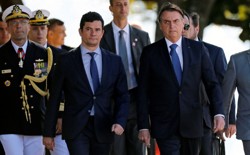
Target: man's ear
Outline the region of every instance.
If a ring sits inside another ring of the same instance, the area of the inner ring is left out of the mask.
[[[109,7],[109,9],[113,14],[113,10],[111,4]]]

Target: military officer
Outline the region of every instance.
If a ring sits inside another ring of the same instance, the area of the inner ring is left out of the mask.
[[[48,18],[50,14],[48,10],[39,9],[39,10],[34,11],[32,12],[32,16],[30,19],[30,26],[31,24],[30,30],[28,35],[29,39],[41,45],[46,48],[49,47],[51,48],[53,55],[53,61],[54,65],[56,65],[58,57],[61,54],[65,52],[63,50],[50,45],[50,44],[47,43],[47,39],[48,25],[50,24],[48,20]],[[57,123],[56,132],[57,134],[55,138],[54,137],[55,142],[55,146],[53,150],[50,150],[50,154],[53,155],[69,155],[69,153],[65,140],[62,140],[61,130],[62,128],[62,113],[64,106],[64,95],[61,100],[61,103],[59,117]],[[54,74],[49,74],[52,75]]]
[[[45,150],[42,141],[43,111],[45,102],[45,98],[47,94],[47,77],[51,68],[53,60],[51,50],[47,50],[41,46],[28,40],[28,33],[30,29],[29,20],[31,16],[31,10],[25,6],[21,5],[12,5],[3,12],[2,18],[7,24],[8,30],[11,35],[11,40],[0,48],[0,97],[1,101],[0,108],[0,140],[3,145],[6,154],[11,155],[43,155]]]

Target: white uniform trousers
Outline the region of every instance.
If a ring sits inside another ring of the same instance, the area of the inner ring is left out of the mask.
[[[50,154],[53,155],[69,155],[69,153],[65,140],[62,139],[62,135],[56,135],[55,139],[54,137],[55,147],[54,147],[52,152],[50,149]]]
[[[44,155],[45,153],[45,148],[42,142],[42,136],[32,136],[13,134],[2,134],[4,135],[0,135],[0,140],[3,146],[6,155]]]

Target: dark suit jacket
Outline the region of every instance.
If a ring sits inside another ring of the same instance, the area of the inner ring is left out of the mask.
[[[220,84],[222,87],[222,82],[226,71],[227,69],[227,62],[223,49],[217,46],[204,42],[203,42],[204,44],[207,48],[209,52],[210,58],[214,67],[215,73]],[[233,98],[231,105],[231,107],[229,115],[229,122],[230,124],[234,124],[236,123],[235,112],[235,98]]]
[[[204,45],[208,50],[209,56],[213,65],[216,76],[220,85],[221,86],[222,86],[222,82],[227,68],[227,62],[223,49],[217,46],[204,42],[202,42]],[[204,104],[204,119],[207,127],[212,128],[212,124],[211,120],[213,120],[213,117],[211,117],[209,105],[209,100],[205,91],[203,91],[201,95],[202,95],[202,101]],[[235,124],[235,104],[234,99],[233,101],[230,113],[230,123]]]
[[[128,107],[129,97],[127,87],[126,75],[122,63],[121,58],[103,49],[102,50],[102,74],[101,85],[96,91],[95,96],[92,92],[82,61],[80,46],[69,53],[62,55],[56,67],[54,80],[49,101],[49,106],[46,113],[45,129],[44,136],[55,137],[55,128],[60,100],[60,94],[61,90],[64,90],[65,100],[65,107],[63,115],[63,120],[62,135],[64,139],[73,139],[81,132],[88,121],[90,113],[89,112],[94,102],[95,110],[95,119],[94,124],[97,137],[100,142],[111,142],[113,138],[113,134],[111,131],[111,125],[114,123],[119,123],[124,129],[128,113]],[[111,101],[112,97],[115,101],[114,113],[113,111]]]
[[[131,51],[133,66],[135,71],[135,75],[138,80],[139,68],[140,62],[140,58],[142,51],[143,47],[150,44],[150,39],[148,33],[144,31],[138,29],[131,26],[129,26],[130,32],[130,39]],[[104,28],[104,32],[105,32],[101,41],[100,46],[114,53],[117,53],[115,45],[114,33],[113,32],[112,23],[108,23]],[[136,110],[135,106],[137,105],[131,103],[129,107],[129,118],[136,118]]]
[[[206,87],[211,103],[212,115],[223,113],[221,90],[215,75],[212,64],[210,60],[206,49],[202,43],[184,38],[182,40],[183,66],[183,70],[181,86],[179,85],[174,72],[165,39],[162,39],[144,48],[141,58],[141,62],[139,78],[138,107],[138,125],[139,129],[150,129],[153,137],[158,138],[166,138],[174,134],[180,133],[182,137],[193,138],[203,136],[203,106],[199,100],[199,88],[201,80],[202,80]],[[149,122],[148,113],[150,115],[151,127]]]
[[[33,76],[34,72],[34,64],[37,59],[42,59],[47,63],[47,52],[44,48],[39,45],[29,41],[25,57],[23,68],[18,67],[19,59],[15,50],[10,41],[4,45],[0,49],[0,68],[1,72],[0,77],[0,96],[1,100],[0,117],[0,122],[1,126],[0,130],[0,134],[11,134],[34,135],[42,135],[42,115],[41,106],[44,106],[44,98],[35,91],[28,80],[24,80],[26,87],[26,91],[31,114],[31,124],[26,121],[25,114],[24,110],[22,109],[23,103],[20,84],[25,75],[29,75]],[[45,90],[45,82],[36,84],[43,90]],[[9,86],[7,85],[6,81],[10,81]],[[9,72],[5,71],[9,70]]]
[[[62,45],[61,48],[62,49],[69,52],[70,51],[75,48],[65,45]]]

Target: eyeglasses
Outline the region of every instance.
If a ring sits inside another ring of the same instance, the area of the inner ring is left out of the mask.
[[[189,24],[184,24],[184,30],[189,30],[190,26]]]
[[[9,24],[12,26],[16,26],[20,24],[22,26],[26,25],[30,22],[26,20],[21,20],[19,21],[9,21]]]

